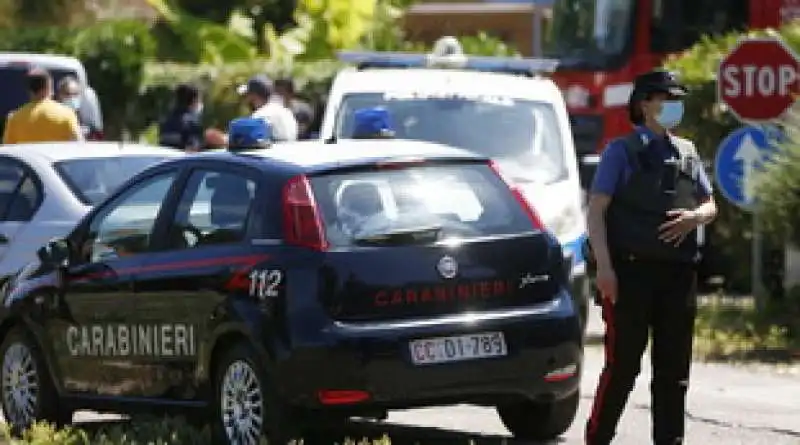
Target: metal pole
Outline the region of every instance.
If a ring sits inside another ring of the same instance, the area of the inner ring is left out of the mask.
[[[765,306],[765,295],[762,276],[763,275],[762,268],[763,253],[762,252],[762,241],[761,219],[757,210],[754,210],[753,215],[752,253],[752,291],[755,301],[757,309],[763,310]]]

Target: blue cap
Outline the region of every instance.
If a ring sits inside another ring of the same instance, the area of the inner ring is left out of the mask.
[[[353,138],[381,137],[394,136],[394,127],[391,121],[391,117],[388,111],[382,107],[373,107],[371,108],[365,108],[356,110],[354,114],[354,125]]]
[[[229,125],[229,143],[229,147],[253,147],[263,145],[269,142],[272,137],[272,132],[269,124],[264,119],[247,117],[245,118],[238,118],[231,121]]]

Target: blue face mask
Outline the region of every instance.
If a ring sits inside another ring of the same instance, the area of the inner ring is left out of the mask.
[[[677,126],[681,121],[684,111],[684,105],[682,101],[676,100],[667,100],[662,102],[662,107],[660,112],[656,119],[659,125],[660,125],[666,129],[671,129]]]
[[[64,100],[64,105],[65,105],[75,110],[79,109],[81,104],[81,102],[80,97],[71,97]]]

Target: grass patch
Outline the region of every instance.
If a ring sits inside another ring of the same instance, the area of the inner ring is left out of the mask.
[[[21,438],[13,438],[7,424],[0,425],[0,444],[17,445],[215,445],[209,428],[199,429],[193,427],[179,417],[167,417],[155,419],[140,418],[129,423],[98,427],[88,426],[84,428],[70,427],[58,429],[48,423],[38,423],[24,433]],[[379,439],[366,439],[355,440],[348,438],[330,443],[341,445],[392,445],[387,435]],[[303,441],[299,440],[290,445],[303,445]]]
[[[790,362],[800,360],[800,289],[796,289],[780,301],[771,301],[764,310],[758,311],[752,299],[728,299],[721,297],[709,297],[699,305],[695,329],[695,357],[702,360],[717,361],[749,361]]]

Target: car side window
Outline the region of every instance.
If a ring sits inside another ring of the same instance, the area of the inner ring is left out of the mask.
[[[0,159],[0,220],[5,221],[23,222],[31,220],[41,201],[42,193],[39,185],[20,163],[5,159]]]
[[[33,180],[31,176],[26,175],[12,199],[6,211],[4,221],[30,221],[37,210],[41,195],[41,191],[37,185]]]
[[[236,243],[244,240],[248,219],[254,198],[256,186],[256,182],[239,174],[224,171],[198,170],[193,173],[188,182],[169,232],[169,248],[174,249],[194,248],[209,245]]]
[[[134,255],[149,250],[152,232],[162,205],[178,173],[172,172],[152,177],[135,186],[116,198],[108,207],[96,215],[90,224],[87,236],[82,246],[82,259],[87,262],[98,262],[118,257]]]

